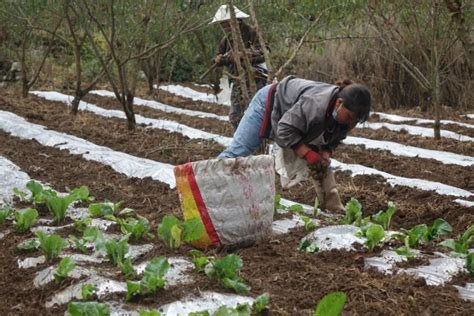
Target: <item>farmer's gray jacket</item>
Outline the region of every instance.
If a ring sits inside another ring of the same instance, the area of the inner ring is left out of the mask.
[[[339,88],[338,86],[330,84],[302,79],[297,78],[293,76],[288,76],[278,83],[276,90],[275,99],[271,116],[272,130],[270,136],[280,146],[286,148],[290,148],[301,142],[312,145],[324,145],[331,149],[338,145],[340,141],[346,137],[347,131],[347,127],[339,124],[333,119],[331,113],[327,115],[327,109]]]

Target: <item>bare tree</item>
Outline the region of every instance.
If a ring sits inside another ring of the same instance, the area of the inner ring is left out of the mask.
[[[62,13],[54,8],[49,8],[47,3],[36,3],[28,2],[10,2],[4,3],[0,10],[1,15],[8,23],[10,30],[10,47],[14,52],[20,62],[21,68],[22,98],[28,97],[29,91],[39,78],[46,61],[56,43],[55,40],[57,32],[62,23],[63,19]],[[32,49],[34,42],[37,47],[42,47],[41,51]]]
[[[133,130],[136,124],[133,106],[133,101],[141,62],[153,56],[158,52],[170,48],[180,36],[201,27],[203,23],[193,14],[185,17],[175,16],[169,10],[170,19],[173,19],[174,24],[168,24],[172,32],[162,34],[157,42],[152,42],[150,34],[156,23],[155,13],[161,11],[160,2],[155,1],[145,2],[108,0],[99,3],[89,0],[81,0],[80,5],[81,11],[76,10],[75,14],[79,16],[84,12],[93,27],[85,28],[86,35],[96,56],[99,60],[117,99],[121,104],[127,118],[128,129]],[[108,66],[106,56],[110,56],[113,69]]]
[[[457,40],[453,34],[445,12],[441,4],[441,0],[426,0],[415,2],[408,2],[401,4],[393,5],[380,1],[371,1],[368,7],[368,11],[372,27],[376,32],[383,44],[390,48],[400,65],[420,86],[430,97],[435,118],[434,135],[436,139],[440,139],[440,114],[441,86],[443,73],[461,56],[450,56],[449,50]],[[422,59],[422,63],[414,60],[403,47],[414,48]],[[411,31],[407,32],[410,27]]]

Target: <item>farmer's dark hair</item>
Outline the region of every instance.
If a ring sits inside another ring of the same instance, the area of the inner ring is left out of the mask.
[[[352,81],[346,79],[335,83],[340,87],[337,97],[343,99],[343,106],[354,113],[360,123],[365,122],[368,118],[370,113],[371,105],[371,95],[369,89],[365,85],[353,83]]]

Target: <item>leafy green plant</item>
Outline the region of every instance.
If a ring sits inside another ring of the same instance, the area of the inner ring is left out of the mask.
[[[238,275],[238,271],[243,267],[243,263],[242,259],[238,255],[230,254],[220,259],[212,260],[206,265],[205,270],[206,275],[212,278],[217,279],[220,284],[225,287],[233,290],[237,293],[247,293],[251,288],[247,285],[246,285],[244,280]]]
[[[23,242],[17,245],[16,248],[20,250],[23,250],[30,251],[38,249],[40,245],[40,243],[38,239],[34,238]]]
[[[412,250],[409,244],[409,237],[407,236],[405,236],[404,242],[404,246],[395,249],[395,252],[399,255],[405,256],[408,260],[410,260],[416,257],[416,253]]]
[[[76,200],[76,196],[70,194],[64,197],[52,196],[47,196],[46,201],[46,205],[48,209],[52,214],[54,218],[58,223],[64,220],[66,213],[67,210],[70,204]]]
[[[78,188],[76,188],[74,189],[69,192],[69,195],[71,195],[75,197],[75,200],[79,200],[83,202],[90,202],[94,200],[94,198],[90,196],[90,194],[89,190],[87,186],[82,186]]]
[[[17,232],[22,233],[28,231],[30,227],[34,225],[38,216],[38,213],[36,209],[28,208],[20,210],[19,210],[15,212],[15,223],[14,227]]]
[[[139,216],[138,219],[130,217],[124,220],[118,218],[118,222],[121,227],[121,231],[126,234],[131,234],[132,239],[138,240],[142,238],[149,231],[150,227],[149,221],[146,218]]]
[[[81,298],[86,301],[90,299],[93,295],[97,293],[98,289],[94,284],[86,284],[81,287]]]
[[[274,210],[276,214],[277,210],[283,209],[285,208],[281,203],[281,195],[278,193],[276,193],[274,203]]]
[[[362,206],[358,200],[354,198],[351,198],[349,202],[346,204],[345,209],[346,214],[342,220],[343,224],[352,224],[362,218]]]
[[[289,205],[288,209],[290,212],[294,212],[295,213],[300,214],[304,213],[304,209],[302,205],[298,204],[294,204],[290,206]]]
[[[79,239],[75,236],[73,235],[69,235],[69,238],[74,244],[75,249],[79,250],[80,252],[85,253],[88,251],[87,246],[87,241],[83,239]]]
[[[314,253],[319,251],[319,247],[314,243],[313,243],[308,239],[303,239],[299,241],[298,250],[303,252],[310,253]]]
[[[140,282],[127,281],[127,292],[126,299],[129,300],[135,296],[138,295],[152,294],[156,292],[156,290],[165,286],[166,282],[164,278],[165,275],[169,269],[170,265],[166,257],[154,257],[146,267],[142,278]]]
[[[433,225],[429,228],[427,234],[427,238],[428,240],[432,240],[440,236],[445,236],[450,235],[452,231],[452,227],[451,226],[448,222],[441,218],[439,218],[434,221]]]
[[[83,232],[89,227],[92,222],[92,218],[91,217],[87,217],[81,220],[75,220],[74,223],[74,227],[76,231]]]
[[[468,254],[469,247],[474,244],[474,225],[468,228],[463,234],[459,235],[454,239],[447,239],[439,244],[443,246],[451,249],[455,253],[459,255],[464,255]]]
[[[224,306],[219,307],[213,315],[214,316],[226,316],[230,315],[243,316],[250,316],[252,311],[250,306],[248,305],[250,304],[239,304],[234,308],[228,307],[224,305]]]
[[[317,225],[315,223],[310,217],[306,216],[301,216],[302,222],[303,220],[304,226],[306,231],[311,231],[315,229]]]
[[[31,180],[26,184],[26,188],[31,191],[32,194],[31,199],[35,204],[35,205],[42,204],[46,203],[46,201],[48,197],[57,196],[56,192],[50,189],[44,189],[42,185],[38,182],[33,180]]]
[[[260,313],[264,311],[269,309],[270,300],[270,296],[268,293],[264,293],[256,298],[253,305],[254,309],[256,313]]]
[[[471,276],[474,276],[474,251],[473,253],[469,253],[466,258],[466,267],[469,272]]]
[[[112,263],[117,264],[118,264],[124,261],[126,255],[129,249],[129,247],[128,240],[130,235],[126,235],[119,240],[113,240],[105,242],[105,249],[107,256]]]
[[[40,244],[40,248],[48,261],[58,257],[62,251],[67,245],[67,242],[63,238],[56,234],[48,235],[42,231],[39,231],[35,233],[39,240]]]
[[[101,250],[105,250],[105,244],[106,242],[102,232],[99,228],[95,227],[87,227],[83,234],[83,239],[88,242],[94,243],[96,249]]]
[[[18,197],[21,202],[26,201],[26,193],[22,191],[16,187],[14,187],[13,190],[14,194]]]
[[[92,316],[90,315],[99,316],[110,316],[110,310],[108,305],[95,302],[70,302],[68,305],[68,312],[73,316]]]
[[[390,229],[389,228],[391,219],[396,211],[396,207],[394,203],[392,202],[388,202],[388,206],[386,211],[380,211],[372,216],[371,218],[374,223],[379,224],[386,230]]]
[[[14,210],[14,209],[7,205],[6,205],[0,208],[0,224],[3,224],[8,217],[12,214],[13,214]]]
[[[196,271],[201,272],[202,270],[203,272],[205,267],[209,262],[209,258],[202,252],[196,249],[193,249],[189,251],[192,256],[192,262],[194,263]]]
[[[135,271],[133,267],[132,262],[130,258],[126,258],[119,262],[118,261],[118,266],[119,266],[126,279],[130,279],[134,277],[135,275]]]
[[[417,246],[417,245],[426,241],[427,241],[428,228],[426,224],[419,224],[414,227],[407,232],[408,240],[408,245],[411,247]]]
[[[203,235],[204,231],[204,227],[200,219],[196,218],[190,219],[183,222],[179,221],[176,217],[171,215],[166,215],[163,219],[159,225],[157,231],[159,238],[164,241],[167,246],[173,249],[177,249],[181,246],[183,242],[191,242],[199,239]]]
[[[366,232],[366,236],[367,240],[365,244],[366,244],[370,251],[372,251],[376,245],[377,245],[382,241],[385,236],[385,232],[383,227],[381,225],[377,224],[371,224],[368,228]]]
[[[67,278],[70,272],[74,270],[76,265],[74,261],[71,257],[67,256],[69,257],[65,257],[59,262],[57,270],[54,272],[53,276],[56,283],[58,284],[60,283]]]
[[[103,217],[110,218],[114,220],[115,216],[113,215],[117,214],[123,202],[121,201],[117,203],[106,201],[107,202],[99,203],[93,203],[89,205],[88,209],[90,213],[93,217]]]
[[[155,310],[148,310],[140,309],[139,312],[139,316],[161,316],[161,313],[159,311]]]
[[[326,294],[317,305],[315,310],[313,316],[337,316],[341,314],[345,305],[346,297],[345,293],[341,292],[331,292],[333,293]]]

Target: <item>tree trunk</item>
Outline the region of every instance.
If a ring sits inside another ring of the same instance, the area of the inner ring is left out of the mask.
[[[134,96],[132,93],[128,92],[125,98],[122,98],[122,103],[127,119],[127,128],[131,131],[135,129],[136,123],[133,107],[133,102]]]
[[[244,69],[241,62],[240,58],[240,54],[245,54],[245,50],[241,51],[239,48],[239,44],[242,40],[241,36],[239,37],[240,33],[240,29],[237,20],[235,16],[235,12],[232,0],[229,0],[228,3],[230,10],[231,19],[230,20],[232,40],[232,50],[234,57],[234,61],[236,65],[237,69],[238,76],[238,80],[235,84],[239,84],[240,88],[242,101],[242,104],[245,108],[241,110],[244,111],[248,105],[250,98],[249,93],[247,87],[247,74]]]
[[[253,3],[253,0],[248,0],[251,18],[255,28],[258,38],[258,40],[264,54],[265,60],[265,62],[267,66],[268,73],[267,82],[270,83],[273,81],[274,77],[274,70],[272,66],[271,58],[261,31],[260,30],[257,19]]]

